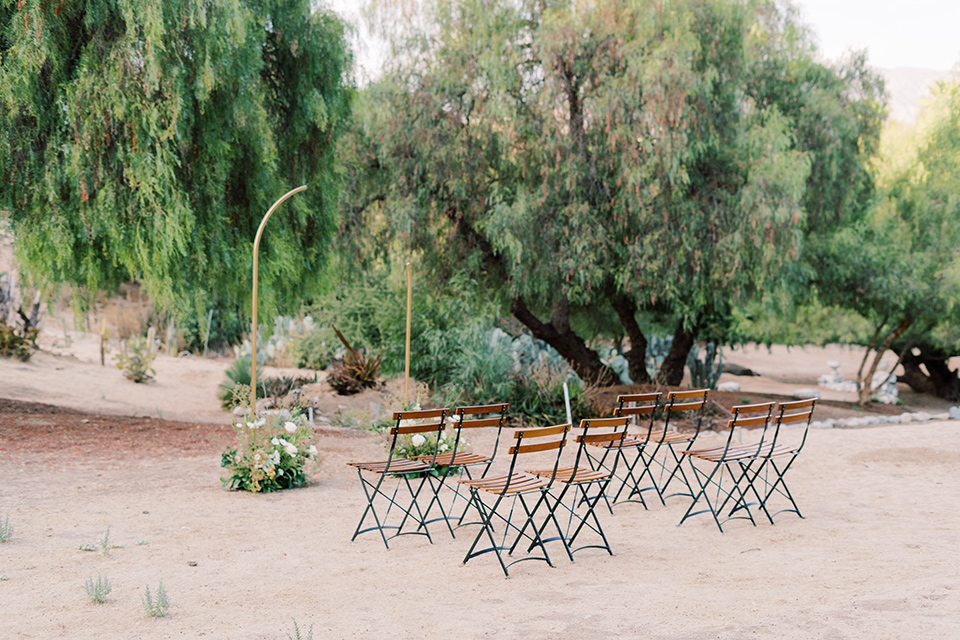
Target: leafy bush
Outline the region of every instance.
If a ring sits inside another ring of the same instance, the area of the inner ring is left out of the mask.
[[[33,328],[23,331],[15,326],[11,326],[7,324],[6,319],[0,319],[0,357],[15,358],[24,362],[28,361],[32,355],[33,348],[35,344],[38,333],[37,329]]]
[[[148,340],[141,336],[134,336],[125,342],[122,352],[116,356],[116,367],[121,369],[126,377],[136,383],[140,383],[152,379],[156,372],[151,366],[156,356]]]
[[[290,353],[298,368],[305,368],[319,370],[323,370],[330,366],[336,355],[338,340],[330,327],[313,324],[305,333],[293,339],[290,345]]]
[[[222,479],[225,486],[234,489],[256,492],[269,492],[302,486],[307,479],[306,464],[317,457],[317,449],[313,444],[312,432],[304,416],[296,412],[283,411],[251,420],[249,413],[235,422],[239,443],[238,447],[222,453],[221,466],[229,471],[230,475]]]
[[[113,589],[107,577],[98,574],[96,580],[91,576],[86,579],[85,584],[85,590],[91,602],[95,604],[102,604],[106,602],[106,598]]]
[[[146,614],[151,617],[161,617],[165,616],[169,608],[169,599],[162,581],[161,580],[157,588],[155,598],[151,594],[149,585],[146,585],[145,592],[141,597],[143,607]]]

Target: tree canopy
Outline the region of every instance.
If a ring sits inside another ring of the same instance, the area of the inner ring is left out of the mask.
[[[131,0],[3,0],[0,4],[0,144],[0,208],[11,212],[19,260],[36,283],[75,283],[90,292],[112,289],[129,279],[141,282],[158,305],[182,318],[198,317],[214,306],[242,317],[249,308],[251,245],[259,220],[273,201],[295,185],[306,184],[309,190],[290,201],[273,221],[261,247],[262,304],[267,309],[294,305],[318,287],[336,227],[337,181],[334,164],[336,142],[348,119],[352,94],[348,73],[351,62],[342,22],[326,10],[311,12],[310,0],[213,0],[208,2]]]
[[[482,0],[428,1],[426,28],[406,26],[385,79],[364,95],[366,115],[355,129],[364,162],[352,189],[347,222],[358,222],[381,202],[400,238],[424,253],[438,279],[463,271],[483,280],[533,333],[556,348],[585,380],[613,382],[614,378],[587,341],[618,322],[614,332],[630,338],[630,374],[637,383],[645,381],[645,336],[657,328],[674,333],[673,347],[661,371],[663,383],[679,384],[688,350],[698,336],[723,337],[730,331],[730,311],[759,292],[799,286],[803,234],[825,227],[831,219],[862,216],[862,193],[873,189],[865,163],[875,145],[881,119],[879,85],[858,58],[837,69],[815,61],[809,37],[791,13],[768,1],[684,0],[662,3],[626,0],[597,3]]]

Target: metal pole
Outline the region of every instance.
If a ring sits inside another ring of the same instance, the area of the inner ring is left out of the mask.
[[[412,298],[412,271],[411,262],[406,262],[407,286],[407,303],[405,353],[405,369],[404,392],[405,405],[409,405],[409,387],[410,365],[411,337],[411,320]]]
[[[252,351],[251,374],[251,420],[256,418],[257,358],[257,311],[258,267],[258,250],[260,241],[265,225],[270,217],[282,202],[294,194],[307,189],[306,184],[288,192],[276,201],[270,208],[260,223],[255,239],[253,249],[253,273],[252,306],[252,330],[251,343]]]

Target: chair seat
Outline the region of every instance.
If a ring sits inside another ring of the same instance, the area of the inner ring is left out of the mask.
[[[494,494],[499,494],[503,493],[512,494],[541,489],[549,485],[547,480],[524,473],[515,473],[511,474],[489,478],[458,480],[459,484]]]
[[[784,445],[778,445],[774,446],[769,443],[764,443],[761,447],[755,444],[732,447],[724,453],[724,448],[720,447],[703,450],[697,450],[681,453],[712,462],[719,463],[741,461],[756,458],[770,458],[795,453],[795,448]]]
[[[587,442],[586,445],[606,449],[618,449],[644,446],[647,441],[632,437],[626,437],[622,440],[618,440],[599,442]]]
[[[578,467],[568,467],[557,469],[555,481],[563,483],[569,483],[592,482],[610,477],[610,472]],[[553,469],[537,470],[527,471],[527,473],[543,478],[549,479],[553,474]]]
[[[403,474],[430,470],[431,466],[420,461],[395,458],[391,461],[365,462],[347,462],[349,466],[375,473]]]
[[[479,464],[485,464],[490,462],[490,458],[482,455],[469,452],[450,452],[436,455],[435,466],[465,466]],[[427,462],[433,460],[433,456],[428,455],[424,456],[415,456],[416,460]]]
[[[650,435],[650,442],[677,443],[689,442],[695,439],[695,434],[683,433],[671,430],[665,432],[661,430]]]

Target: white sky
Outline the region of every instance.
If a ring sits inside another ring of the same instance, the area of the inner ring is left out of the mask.
[[[793,0],[800,8],[802,20],[812,26],[825,58],[835,59],[852,48],[867,48],[870,65],[880,68],[920,68],[948,70],[960,61],[960,0]],[[356,43],[359,81],[364,84],[377,74],[385,52],[382,45],[372,40],[362,27],[359,10],[364,0],[321,0],[358,27],[360,34]]]

